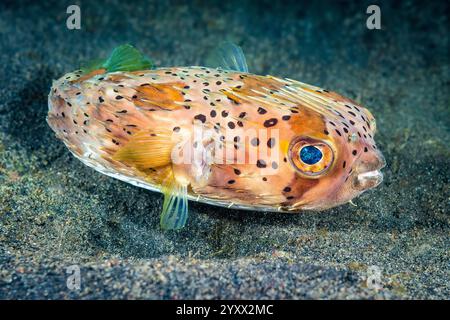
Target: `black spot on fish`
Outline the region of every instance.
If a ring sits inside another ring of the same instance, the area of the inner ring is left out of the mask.
[[[201,114],[199,114],[195,116],[194,119],[199,120],[203,123],[207,122],[206,121],[206,119],[205,115]]]
[[[256,164],[258,168],[266,168],[267,166],[266,162],[264,160],[260,159],[258,159]]]
[[[258,113],[262,115],[263,114],[267,113],[267,112],[264,108],[260,107],[259,107],[257,111]]]
[[[267,127],[271,127],[276,125],[278,121],[276,118],[272,118],[270,119],[269,119],[264,122],[264,126]]]
[[[269,138],[267,142],[267,146],[270,148],[273,148],[271,147],[275,146],[276,139],[272,137],[273,138]]]
[[[256,138],[256,137],[252,139],[251,142],[252,146],[258,146],[260,142],[259,139],[260,138]]]

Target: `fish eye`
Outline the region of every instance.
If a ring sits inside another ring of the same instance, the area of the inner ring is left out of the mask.
[[[316,147],[311,145],[307,145],[307,146],[302,147],[299,154],[301,161],[308,165],[312,165],[315,164],[321,160],[323,156],[322,152]]]
[[[308,137],[298,137],[291,142],[289,150],[289,158],[291,163],[299,173],[310,178],[321,177],[332,166],[334,159],[334,153],[331,147],[324,141],[323,141]]]

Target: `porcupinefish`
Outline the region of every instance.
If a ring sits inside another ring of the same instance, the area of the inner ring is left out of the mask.
[[[208,66],[174,67],[154,68],[151,61],[129,44],[115,48],[109,58],[65,75],[54,82],[49,95],[48,124],[73,154],[85,164],[104,174],[150,190],[162,192],[164,197],[160,222],[163,229],[180,229],[185,225],[188,214],[188,199],[221,206],[260,211],[285,211],[322,210],[346,203],[366,190],[377,186],[384,178],[380,170],[386,163],[374,140],[376,128],[375,119],[369,111],[357,103],[336,93],[295,80],[250,74],[241,48],[231,43],[225,43],[216,50]]]

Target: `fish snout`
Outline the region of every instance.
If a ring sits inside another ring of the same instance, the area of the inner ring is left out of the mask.
[[[369,157],[362,159],[355,169],[354,176],[352,184],[353,188],[357,190],[362,191],[378,186],[383,180],[383,173],[379,171],[386,166],[386,161],[384,156],[378,151]]]

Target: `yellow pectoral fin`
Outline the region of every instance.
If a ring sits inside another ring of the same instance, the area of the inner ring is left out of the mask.
[[[140,131],[132,136],[129,142],[122,147],[114,154],[113,159],[142,170],[144,169],[160,167],[171,163],[171,156],[172,150],[175,145],[175,141],[173,141],[171,132],[160,132]]]

